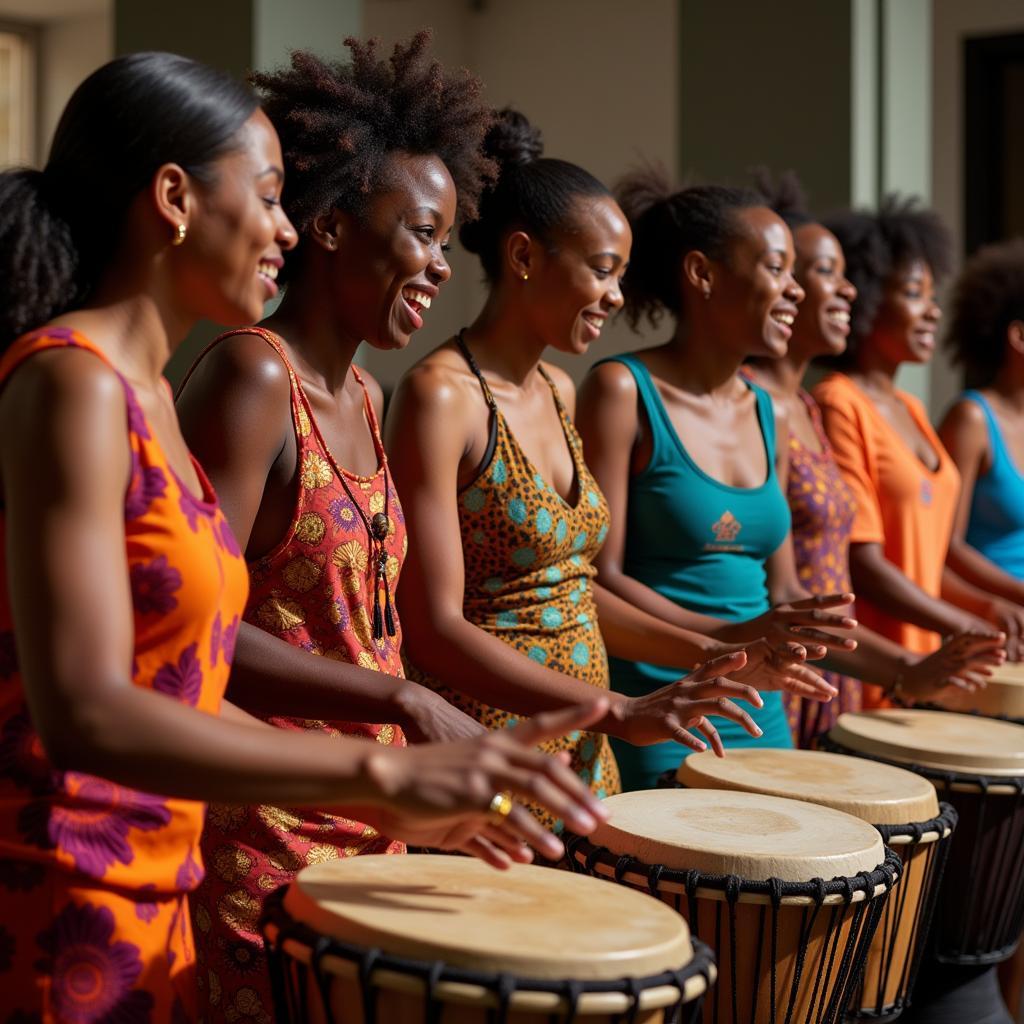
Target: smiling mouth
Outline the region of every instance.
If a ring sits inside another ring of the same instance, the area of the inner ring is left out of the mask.
[[[783,311],[777,311],[770,314],[772,320],[786,327],[791,328],[795,321],[795,316],[791,313]]]
[[[586,312],[582,314],[582,319],[597,331],[601,330],[606,319],[600,315]]]
[[[849,326],[852,317],[848,311],[838,310],[827,312],[826,317],[827,321],[838,326]]]
[[[402,290],[402,295],[404,299],[413,310],[418,314],[431,307],[431,297],[417,289],[407,288]]]
[[[276,264],[266,261],[261,261],[258,265],[258,273],[276,282],[278,275],[279,269]]]

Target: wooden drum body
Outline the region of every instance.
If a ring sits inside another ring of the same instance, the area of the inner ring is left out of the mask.
[[[899,858],[885,851],[877,829],[849,815],[800,802],[737,792],[661,789],[616,795],[605,801],[612,815],[589,840],[573,837],[568,841],[574,868],[655,894],[688,919],[692,933],[714,949],[720,978],[704,1005],[705,1024],[831,1024],[841,1019],[863,966],[885,897],[900,874]]]
[[[268,901],[264,924],[275,988],[276,1021],[315,1024],[536,1024],[570,1020],[588,1024],[692,1022],[699,1014],[700,1000],[716,974],[708,948],[691,941],[685,922],[654,899],[602,882],[540,867],[514,866],[504,873],[463,856],[361,856],[310,867]]]
[[[903,769],[846,756],[815,751],[752,748],[731,751],[723,760],[710,751],[689,756],[664,783],[687,788],[738,791],[796,799],[848,813],[876,827],[882,838],[900,857],[904,868],[899,885],[886,901],[866,962],[860,992],[849,1008],[848,1015],[865,1020],[884,1021],[896,1019],[908,1006],[923,951],[957,814],[949,804],[939,805],[935,788],[928,780]]]
[[[939,892],[933,928],[935,956],[942,962],[966,965],[993,964],[1011,956],[1024,928],[1024,727],[980,717],[937,711],[890,709],[842,715],[823,743],[827,749],[903,766],[933,783],[941,797],[955,807],[959,818]]]

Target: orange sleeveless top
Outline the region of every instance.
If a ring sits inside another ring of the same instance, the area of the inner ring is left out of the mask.
[[[202,470],[194,463],[204,492],[197,498],[176,475],[155,438],[125,378],[126,431],[133,469],[124,498],[125,555],[133,602],[134,647],[132,684],[154,690],[205,712],[217,715],[227,683],[234,642],[247,592],[247,573],[236,542]],[[57,771],[48,760],[31,721],[18,664],[4,560],[6,521],[0,506],[0,558],[5,582],[0,591],[0,858],[35,862],[112,887],[161,895],[191,891],[202,877],[199,843],[205,804],[139,792],[84,773]],[[0,361],[0,387],[24,360],[41,351],[63,348],[83,348],[109,364],[102,352],[82,335],[68,328],[45,328],[18,339]]]

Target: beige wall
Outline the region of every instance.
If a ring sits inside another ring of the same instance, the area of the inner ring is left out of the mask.
[[[43,24],[40,33],[39,70],[40,74],[38,156],[40,164],[44,161],[59,117],[73,91],[83,79],[113,56],[113,27],[110,12],[99,12],[71,18],[62,18]]]
[[[495,106],[515,105],[543,130],[547,154],[577,162],[610,184],[640,158],[660,160],[675,174],[678,149],[678,4],[673,0],[644,0],[624,7],[619,0],[488,0],[478,12],[465,0],[364,0],[364,33],[381,37],[389,45],[423,27],[434,27],[437,54],[446,64],[467,66],[485,80],[488,100]],[[452,256],[453,278],[430,311],[428,323],[403,354],[364,353],[364,360],[383,382],[390,385],[406,367],[472,319],[483,300],[479,265],[455,244]],[[587,358],[554,357],[578,378],[599,356],[640,344],[622,323],[609,328]]]

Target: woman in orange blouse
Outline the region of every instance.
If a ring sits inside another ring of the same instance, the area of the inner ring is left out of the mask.
[[[1000,602],[966,584],[945,567],[959,487],[959,474],[932,428],[920,401],[895,386],[895,373],[904,362],[928,363],[935,349],[935,332],[941,313],[934,296],[935,281],[949,266],[949,246],[945,229],[934,214],[890,198],[876,214],[853,212],[825,221],[845,251],[847,276],[857,289],[847,350],[837,360],[838,368],[814,389],[834,455],[858,504],[851,535],[850,565],[860,621],[912,651],[924,654],[938,649],[943,633],[997,634],[1008,622]],[[879,687],[865,686],[866,706],[883,703]]]
[[[228,323],[252,323],[276,288],[269,270],[295,242],[295,231],[279,207],[283,163],[276,134],[250,93],[225,75],[174,54],[144,53],[118,58],[81,84],[62,116],[45,170],[0,173],[0,566],[0,1004],[8,1021],[66,1022],[194,1020],[194,953],[185,901],[203,875],[197,848],[205,800],[359,807],[362,818],[400,839],[468,850],[500,866],[524,857],[523,838],[549,856],[562,850],[519,805],[498,821],[487,806],[494,793],[528,791],[587,829],[601,812],[564,766],[523,747],[604,716],[607,705],[556,714],[508,735],[410,750],[275,731],[222,701],[246,589],[245,566],[211,488],[183,442],[162,370],[172,350],[200,316]]]

